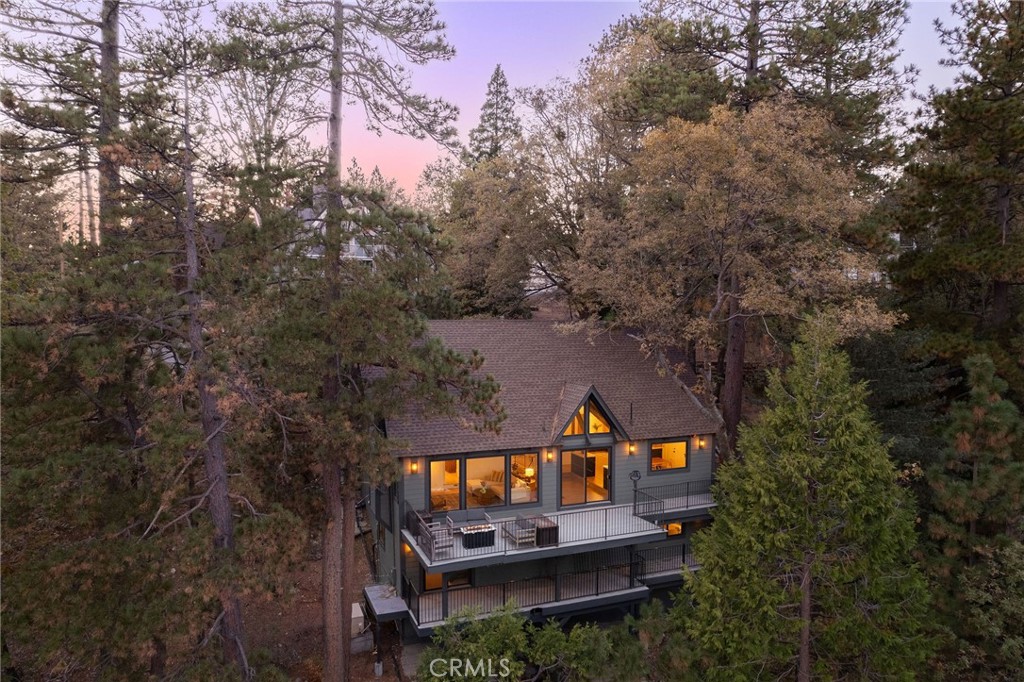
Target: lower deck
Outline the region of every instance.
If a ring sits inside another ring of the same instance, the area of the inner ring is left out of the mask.
[[[509,604],[538,621],[561,615],[573,615],[592,610],[633,605],[648,600],[651,588],[677,585],[682,582],[684,574],[698,568],[689,550],[689,542],[672,541],[643,546],[580,554],[576,556],[505,566],[498,565],[483,569],[436,574],[416,572],[416,562],[411,561],[403,581],[401,595],[407,605],[411,625],[419,637],[426,637],[450,616],[483,617]]]
[[[647,599],[649,589],[630,575],[628,567],[615,567],[604,571],[556,577],[543,577],[508,583],[476,587],[467,586],[450,589],[445,593],[434,591],[419,595],[409,606],[418,628],[433,628],[445,620],[445,613],[452,615],[484,616],[508,604],[542,617],[552,616],[597,601],[606,604]]]

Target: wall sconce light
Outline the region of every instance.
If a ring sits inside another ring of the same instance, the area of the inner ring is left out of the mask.
[[[551,449],[547,449],[549,450],[545,450],[545,453],[546,461],[550,463],[554,461],[554,451]]]
[[[704,449],[707,445],[707,441],[705,437],[699,437],[698,440],[698,446],[700,449]]]
[[[630,442],[628,446],[628,453],[631,455],[635,455],[637,450],[636,443],[632,442]]]
[[[413,459],[410,463],[410,473],[417,474],[419,470],[419,465],[418,460]]]

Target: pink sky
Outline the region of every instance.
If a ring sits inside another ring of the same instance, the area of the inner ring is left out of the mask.
[[[545,85],[558,76],[573,77],[581,59],[586,57],[605,29],[621,17],[639,10],[639,2],[531,2],[497,2],[443,1],[438,3],[439,14],[447,26],[447,41],[456,48],[456,58],[413,70],[414,89],[449,100],[460,108],[458,127],[463,140],[477,123],[488,80],[496,64],[501,63],[512,88]],[[376,165],[386,177],[394,178],[411,194],[425,165],[445,152],[432,141],[421,141],[385,132],[381,137],[365,130],[359,108],[348,107],[342,140],[345,167],[354,155],[367,173]],[[916,89],[923,91],[929,85],[950,86],[952,73],[938,65],[938,59],[945,55],[930,24],[936,18],[949,19],[949,2],[913,2],[902,42],[904,61],[914,63],[922,70]]]

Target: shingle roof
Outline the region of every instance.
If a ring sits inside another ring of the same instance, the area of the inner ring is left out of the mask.
[[[493,376],[501,385],[499,398],[508,414],[499,434],[475,432],[448,418],[422,419],[412,410],[401,418],[387,421],[388,435],[409,442],[411,454],[420,456],[552,446],[561,435],[557,432],[593,386],[631,439],[637,440],[716,432],[719,422],[687,391],[657,368],[654,358],[645,358],[636,341],[622,333],[603,332],[592,338],[585,334],[559,332],[549,320],[472,319],[431,321],[428,332],[459,352],[479,351],[485,360],[482,371]]]

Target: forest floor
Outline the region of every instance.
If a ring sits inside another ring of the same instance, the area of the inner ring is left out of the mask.
[[[292,592],[290,599],[270,602],[261,601],[245,604],[246,628],[250,647],[254,652],[262,650],[268,654],[271,662],[285,671],[292,680],[319,682],[322,678],[322,647],[321,564],[319,560],[309,560],[300,565],[287,579]],[[382,630],[384,643],[383,658],[384,676],[376,679],[373,673],[374,655],[372,651],[353,655],[352,679],[356,682],[403,682],[396,670],[396,663],[401,659],[401,642],[396,630],[392,627]],[[357,570],[356,582],[361,599],[363,586],[372,582],[365,553],[359,543],[354,545]]]

